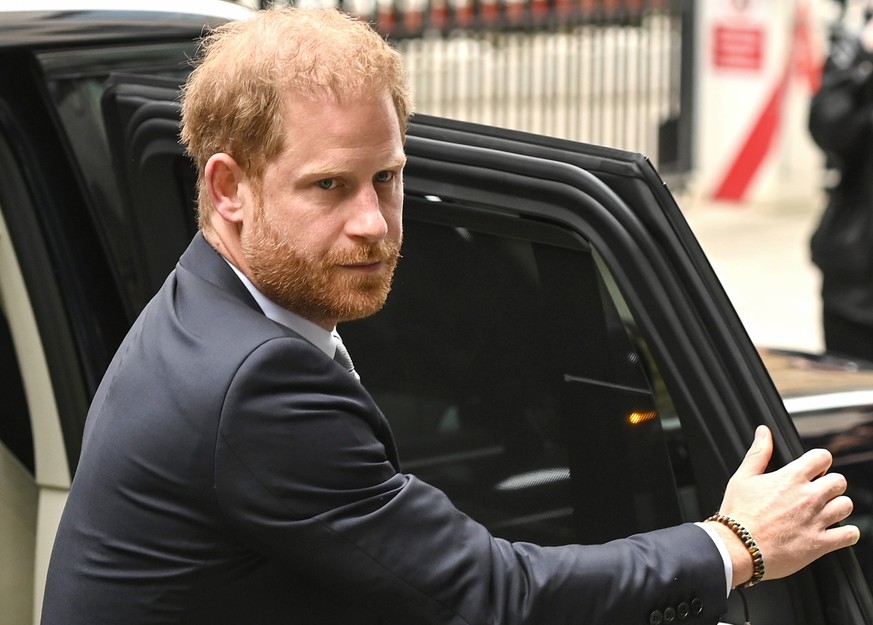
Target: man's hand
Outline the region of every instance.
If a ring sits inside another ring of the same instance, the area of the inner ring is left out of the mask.
[[[827,553],[856,543],[860,536],[858,528],[851,525],[830,527],[846,518],[853,511],[853,502],[845,494],[847,483],[843,475],[827,472],[833,460],[829,451],[822,449],[814,449],[776,471],[764,473],[773,453],[773,439],[768,427],[759,426],[754,440],[742,463],[730,480],[719,512],[736,520],[750,532],[762,553],[765,567],[764,579],[777,579],[790,575]],[[752,559],[747,548],[733,532],[721,523],[710,522],[726,543],[733,565],[735,586],[740,586],[752,577]]]

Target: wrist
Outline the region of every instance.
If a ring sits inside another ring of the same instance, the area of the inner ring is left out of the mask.
[[[710,525],[722,539],[731,560],[733,571],[733,587],[748,587],[756,584],[763,579],[765,570],[763,556],[750,532],[742,525],[732,518],[721,514],[715,514],[704,521]]]

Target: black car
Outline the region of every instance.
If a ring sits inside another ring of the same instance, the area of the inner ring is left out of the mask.
[[[407,144],[404,248],[392,295],[382,313],[341,328],[364,381],[391,420],[405,469],[445,490],[460,508],[505,538],[550,544],[599,542],[710,515],[719,504],[725,483],[742,458],[757,423],[774,430],[779,465],[803,453],[805,444],[831,444],[833,439],[814,435],[805,442],[668,189],[648,160],[639,154],[418,115],[411,122]],[[77,2],[74,9],[59,10],[46,0],[44,9],[0,10],[0,385],[0,604],[6,624],[34,622],[55,527],[76,465],[88,403],[116,347],[139,311],[168,274],[194,232],[193,169],[178,142],[178,93],[203,28],[246,14],[227,2],[182,3],[199,9],[160,9],[154,0],[135,8],[106,9],[116,3]],[[842,550],[785,580],[769,582],[732,595],[726,622],[751,622],[860,624],[873,622],[873,599],[853,550]],[[871,524],[870,446],[866,444],[854,484],[857,524]]]

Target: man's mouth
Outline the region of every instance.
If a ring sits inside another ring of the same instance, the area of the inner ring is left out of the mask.
[[[348,269],[370,271],[374,271],[380,268],[384,265],[384,261],[378,259],[373,260],[368,260],[355,262],[343,263],[338,266],[340,266]]]

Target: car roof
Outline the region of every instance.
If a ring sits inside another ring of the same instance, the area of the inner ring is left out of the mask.
[[[0,0],[0,48],[21,47],[47,47],[89,42],[115,42],[145,38],[172,38],[178,36],[197,36],[205,26],[211,27],[235,19],[244,19],[254,12],[243,6],[222,0],[31,0],[25,4],[20,0]]]

